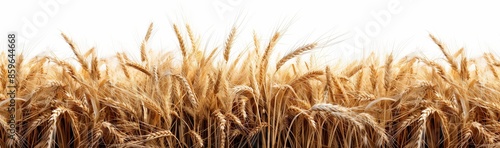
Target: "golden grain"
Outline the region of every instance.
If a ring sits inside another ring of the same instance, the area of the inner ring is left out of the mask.
[[[200,46],[200,42],[190,26],[186,24],[187,34],[183,34],[177,26],[173,26],[182,56],[182,65],[174,60],[175,53],[154,52],[146,47],[151,38],[153,25],[151,23],[141,44],[139,64],[123,53],[118,53],[110,59],[97,56],[97,48],[93,48],[81,55],[77,46],[66,34],[61,33],[79,63],[50,56],[38,56],[27,60],[24,54],[19,54],[17,60],[18,91],[16,96],[18,133],[11,139],[7,135],[9,128],[8,111],[0,111],[0,142],[0,147],[103,147],[258,147],[477,147],[496,147],[500,139],[500,113],[498,74],[499,61],[495,55],[487,53],[478,58],[467,57],[463,48],[451,55],[445,44],[432,35],[429,36],[440,48],[448,63],[427,59],[423,56],[405,57],[399,60],[392,54],[380,59],[373,54],[359,61],[340,60],[336,63],[318,63],[316,55],[312,55],[310,60],[299,56],[317,47],[317,43],[306,44],[278,59],[272,56],[274,51],[283,51],[277,45],[284,31],[275,31],[266,47],[261,47],[260,39],[254,31],[252,40],[247,42],[255,47],[254,51],[243,51],[236,46],[235,35],[244,32],[232,28],[226,40],[219,44],[224,46],[221,54],[217,48]],[[7,92],[8,71],[6,62],[0,62],[1,91]],[[5,94],[0,94],[0,106],[7,108],[10,101]],[[187,47],[183,35],[188,35],[192,46]],[[269,73],[269,64],[277,64],[274,73]],[[0,61],[6,61],[7,55],[2,51]],[[292,59],[298,59],[289,66],[284,66]],[[232,55],[237,55],[232,63],[228,62]],[[218,61],[218,56],[222,56],[222,61]]]

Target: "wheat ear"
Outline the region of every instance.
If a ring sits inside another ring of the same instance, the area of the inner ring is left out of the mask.
[[[146,45],[148,42],[152,32],[153,27],[153,23],[150,23],[149,27],[145,36],[141,44],[140,50],[141,56],[141,61],[143,62],[147,61],[146,46]]]
[[[309,51],[317,47],[317,43],[312,43],[305,45],[298,48],[292,52],[288,54],[279,60],[279,61],[276,65],[276,71],[280,69],[282,65],[286,63],[289,60],[304,53],[305,52]]]
[[[225,49],[223,55],[226,62],[227,62],[229,57],[230,51],[232,47],[233,43],[235,39],[236,33],[236,29],[234,26],[231,30],[231,31],[225,43]]]

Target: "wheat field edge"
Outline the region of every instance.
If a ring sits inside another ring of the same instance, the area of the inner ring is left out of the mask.
[[[249,50],[242,51],[233,49],[238,29],[233,27],[222,44],[216,49],[203,49],[200,45],[199,38],[189,25],[173,25],[179,52],[156,53],[146,48],[153,29],[152,23],[148,29],[140,47],[140,60],[132,60],[126,53],[118,53],[110,59],[98,58],[94,47],[83,54],[71,37],[61,32],[62,37],[72,50],[74,58],[62,60],[51,56],[37,56],[25,60],[22,54],[16,56],[16,83],[17,87],[16,108],[16,134],[13,138],[7,137],[9,113],[3,108],[0,112],[0,147],[222,147],[468,147],[500,147],[500,90],[498,69],[500,62],[494,54],[486,53],[480,58],[467,58],[464,48],[452,53],[439,38],[429,34],[430,39],[440,48],[443,58],[439,61],[417,56],[408,56],[398,59],[391,54],[379,58],[373,54],[366,58],[349,62],[346,66],[326,65],[315,65],[300,58],[302,54],[321,46],[318,42],[307,43],[276,59],[270,58],[284,32],[276,30],[268,41],[255,33],[252,40],[246,42],[252,45]],[[1,91],[7,92],[8,75],[6,62],[0,62]],[[0,97],[0,107],[5,108],[10,100],[3,92]],[[0,61],[7,61],[7,53],[1,52]],[[180,56],[181,62],[177,64],[172,60]]]

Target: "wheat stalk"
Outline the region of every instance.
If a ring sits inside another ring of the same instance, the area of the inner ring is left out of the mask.
[[[195,131],[192,130],[187,133],[192,137],[192,138],[195,142],[196,140],[196,147],[200,147],[200,148],[204,146],[202,137]]]
[[[198,102],[197,102],[195,94],[194,94],[188,81],[183,76],[179,75],[171,75],[175,78],[180,82],[181,82],[182,85],[184,89],[187,93],[188,94],[188,98],[192,106],[195,108],[198,106]]]
[[[264,84],[266,80],[265,79],[267,71],[268,65],[268,61],[271,53],[281,36],[280,32],[275,32],[275,33],[269,43],[265,51],[260,64],[258,79],[257,79],[260,84]]]
[[[219,111],[221,110],[216,110],[213,114],[216,118],[219,124],[218,127],[220,132],[219,137],[219,143],[220,143],[219,147],[224,148],[226,140],[226,129],[225,131],[226,126],[226,122],[227,122],[224,115]]]
[[[429,35],[434,42],[435,43],[437,44],[441,51],[445,56],[447,60],[450,64],[453,70],[458,71],[458,67],[454,60],[454,59],[448,52],[445,48],[444,44],[440,41],[434,36],[431,34],[429,34]]]
[[[175,136],[170,132],[172,131],[167,130],[164,130],[160,131],[148,134],[144,136],[146,138],[142,141],[148,141],[164,137]]]
[[[236,36],[236,29],[234,26],[231,30],[225,43],[225,49],[223,54],[224,58],[225,61],[227,62],[229,58],[230,51],[231,49]]]
[[[191,41],[192,49],[194,51],[198,50],[197,43],[198,45],[197,40],[194,36],[194,33],[193,33],[190,25],[188,24],[186,24],[186,27],[190,41]]]
[[[126,65],[140,71],[148,76],[152,76],[151,72],[144,67],[140,65],[135,63],[127,62]]]
[[[186,57],[187,55],[187,51],[186,49],[184,40],[181,34],[179,29],[178,28],[176,24],[173,25],[173,26],[176,36],[178,40],[181,51],[183,57]]]
[[[77,58],[79,63],[81,64],[82,68],[86,70],[88,69],[88,65],[85,60],[83,56],[82,56],[77,48],[77,46],[75,44],[66,34],[62,33],[61,34],[67,43],[70,47]]]
[[[282,58],[279,61],[276,65],[276,71],[280,69],[283,64],[284,64],[291,59],[304,53],[305,52],[309,51],[316,47],[317,47],[317,43],[309,43],[311,44],[307,44],[296,49],[292,52],[286,55]]]

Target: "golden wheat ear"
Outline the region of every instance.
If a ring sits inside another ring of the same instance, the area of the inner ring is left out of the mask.
[[[236,27],[233,27],[231,30],[231,31],[229,35],[225,44],[225,49],[223,54],[224,58],[225,61],[228,62],[230,52],[234,41],[236,36]]]
[[[146,46],[150,38],[153,28],[153,23],[150,23],[150,24],[147,31],[145,36],[141,44],[140,50],[141,56],[141,61],[143,62],[147,62],[147,55]]]
[[[70,47],[75,55],[78,61],[81,65],[84,70],[88,70],[88,65],[86,61],[85,60],[85,59],[81,54],[75,43],[74,43],[72,39],[69,38],[66,34],[62,33],[60,34],[62,35],[64,39]]]
[[[301,54],[311,50],[316,47],[318,43],[309,43],[311,44],[307,44],[296,49],[292,52],[286,55],[282,58],[279,61],[276,65],[276,71],[280,69],[283,64],[284,64],[291,59],[297,56],[301,55]]]

